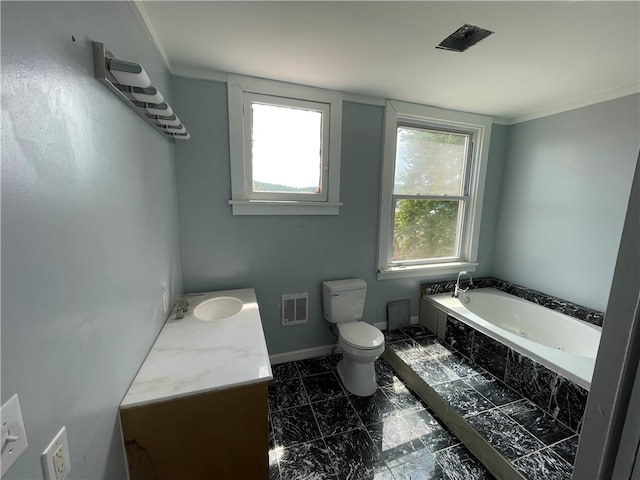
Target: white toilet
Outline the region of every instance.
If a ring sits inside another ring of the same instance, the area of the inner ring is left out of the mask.
[[[342,348],[343,358],[338,364],[337,368],[339,376],[346,388],[353,394],[364,397],[372,395],[377,387],[374,363],[385,350],[384,336],[381,331],[372,325],[361,321],[365,302],[367,283],[361,279],[347,279],[340,280],[323,282],[323,302],[324,316],[327,321],[337,325],[338,333],[338,345]]]

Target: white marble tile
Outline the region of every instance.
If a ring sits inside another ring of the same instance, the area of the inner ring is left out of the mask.
[[[121,404],[121,409],[195,394],[271,380],[272,373],[257,302],[253,288],[206,293],[201,296],[186,296],[189,306],[183,319],[176,320],[174,312],[168,319],[130,387]],[[197,305],[211,298],[230,295],[244,301],[241,312],[222,320],[202,321],[194,317],[193,313]]]

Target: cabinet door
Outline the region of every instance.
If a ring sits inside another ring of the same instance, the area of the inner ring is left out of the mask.
[[[130,476],[131,480],[148,479],[235,479],[239,478],[268,479],[268,429],[267,384],[261,383],[120,410],[120,417]]]

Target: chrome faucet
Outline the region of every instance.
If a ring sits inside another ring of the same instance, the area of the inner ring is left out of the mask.
[[[175,319],[182,319],[184,316],[184,312],[185,314],[188,310],[188,302],[183,297],[179,298],[176,305],[175,312],[176,312]]]
[[[454,290],[452,297],[457,298],[459,298],[458,297],[460,293],[464,293],[468,290],[470,286],[473,286],[473,282],[471,274],[465,271],[461,271],[458,275]],[[466,289],[464,289],[460,288],[460,280],[462,275],[467,275],[469,278],[468,284]]]

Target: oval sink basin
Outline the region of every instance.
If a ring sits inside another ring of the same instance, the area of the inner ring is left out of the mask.
[[[216,297],[203,302],[196,307],[194,311],[194,316],[198,319],[204,321],[211,321],[220,320],[231,317],[241,311],[243,304],[243,302],[236,298],[232,297]]]

